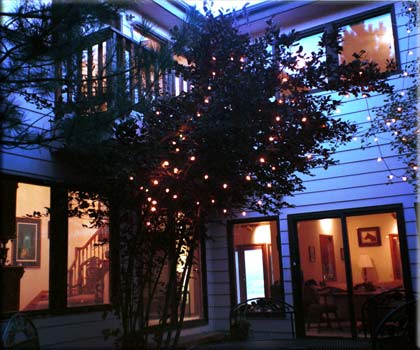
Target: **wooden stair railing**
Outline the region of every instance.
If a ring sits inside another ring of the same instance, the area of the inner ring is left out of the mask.
[[[84,293],[83,288],[86,284],[87,271],[85,267],[89,261],[95,258],[100,261],[107,261],[108,245],[107,247],[108,239],[108,226],[103,226],[96,231],[82,247],[75,247],[75,257],[73,262],[68,269],[68,290],[67,292],[69,297]]]

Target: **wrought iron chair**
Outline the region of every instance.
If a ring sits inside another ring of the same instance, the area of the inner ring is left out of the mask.
[[[419,348],[416,345],[416,310],[417,300],[411,300],[405,302],[392,310],[381,320],[374,330],[372,336],[372,350],[391,350],[395,349],[414,350]]]
[[[36,328],[33,323],[26,314],[22,313],[16,313],[11,317],[7,323],[2,335],[0,347],[1,349],[14,350],[23,349],[21,350],[34,349],[40,349],[38,333]]]
[[[409,298],[407,295],[405,290],[401,288],[396,288],[374,295],[370,297],[363,303],[361,311],[361,329],[364,333],[364,337],[367,338],[368,334],[371,338],[375,329],[384,317],[391,311],[400,305],[406,302]]]
[[[281,300],[261,297],[259,298],[252,298],[236,305],[230,310],[230,328],[231,336],[235,337],[239,333],[244,333],[238,335],[244,339],[245,339],[248,333],[248,329],[250,326],[249,320],[264,319],[290,319],[292,337],[295,338],[295,330],[294,326],[295,312],[293,306]]]

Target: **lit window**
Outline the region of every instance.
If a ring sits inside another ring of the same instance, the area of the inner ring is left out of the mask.
[[[362,58],[362,59],[377,62],[382,72],[385,71],[387,67],[387,61],[394,60],[395,62],[395,51],[393,31],[391,15],[388,13],[375,17],[371,18],[343,27],[342,29],[343,43],[342,41],[343,51],[339,57],[340,64],[344,62],[350,62],[354,60],[354,53],[358,53],[362,50],[366,51]]]
[[[67,302],[68,306],[75,306],[105,304],[109,304],[109,234],[108,225],[92,228],[90,224],[90,217],[70,217],[68,220],[68,251]]]
[[[2,291],[2,296],[7,299],[6,306],[7,311],[23,311],[45,309],[49,308],[49,218],[46,208],[50,208],[50,188],[45,186],[39,186],[22,183],[18,183],[18,187],[16,195],[16,238],[8,242],[7,249],[9,247],[6,265],[10,266],[5,273],[11,273],[8,279],[7,292]]]
[[[187,296],[185,308],[185,314],[184,321],[202,319],[204,315],[202,287],[201,247],[199,245],[194,252],[194,260],[187,289]],[[150,322],[151,325],[155,324],[162,316],[166,291],[164,287],[163,289],[156,291],[153,301],[151,305]],[[162,272],[159,279],[161,284],[164,285],[168,283],[170,276],[169,265],[167,261],[163,267]],[[177,270],[177,276],[181,277],[183,273],[184,263],[187,260],[188,250],[186,246],[184,255],[181,255],[178,261]],[[147,300],[147,295],[144,300]]]
[[[236,297],[238,303],[243,302],[248,299],[260,297],[275,298],[283,298],[283,288],[281,276],[280,255],[276,244],[278,235],[277,225],[277,221],[270,221],[264,222],[260,222],[238,223],[233,226],[234,257],[235,263]]]

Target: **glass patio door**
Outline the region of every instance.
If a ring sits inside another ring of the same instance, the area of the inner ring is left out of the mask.
[[[396,212],[386,212],[381,213],[358,215],[338,215],[334,217],[311,220],[298,220],[297,225],[297,236],[299,256],[299,264],[304,330],[305,335],[317,336],[364,337],[366,329],[362,315],[362,307],[366,300],[388,290],[396,288],[403,288],[403,268],[401,260],[400,241],[398,229]]]
[[[302,281],[302,294],[303,318],[306,335],[315,336],[336,336],[347,337],[351,336],[348,306],[348,291],[342,231],[340,218],[327,218],[323,219],[299,221],[297,225],[298,229],[298,234],[300,265]]]

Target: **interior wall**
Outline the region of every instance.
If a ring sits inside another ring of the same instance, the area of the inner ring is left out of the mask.
[[[379,214],[356,216],[346,217],[347,224],[352,263],[353,275],[353,284],[363,283],[363,277],[362,270],[358,265],[358,259],[361,254],[366,254],[371,258],[374,268],[367,268],[367,274],[368,280],[374,283],[387,282],[392,282],[394,280],[389,239],[389,234],[393,233],[398,235],[397,223],[394,212]],[[370,227],[379,227],[381,238],[381,246],[359,247],[357,233],[357,228],[367,228]]]
[[[333,236],[335,264],[336,268],[336,279],[335,283],[342,285],[346,283],[345,270],[344,262],[341,258],[341,254],[340,250],[343,246],[342,241],[342,235],[340,219],[322,219],[320,220],[311,220],[299,221],[298,226],[299,246],[301,267],[304,281],[311,279],[313,279],[319,283],[323,280],[321,258],[320,242],[319,235],[329,235]],[[315,248],[315,260],[310,262],[309,255],[309,248],[310,246]]]

